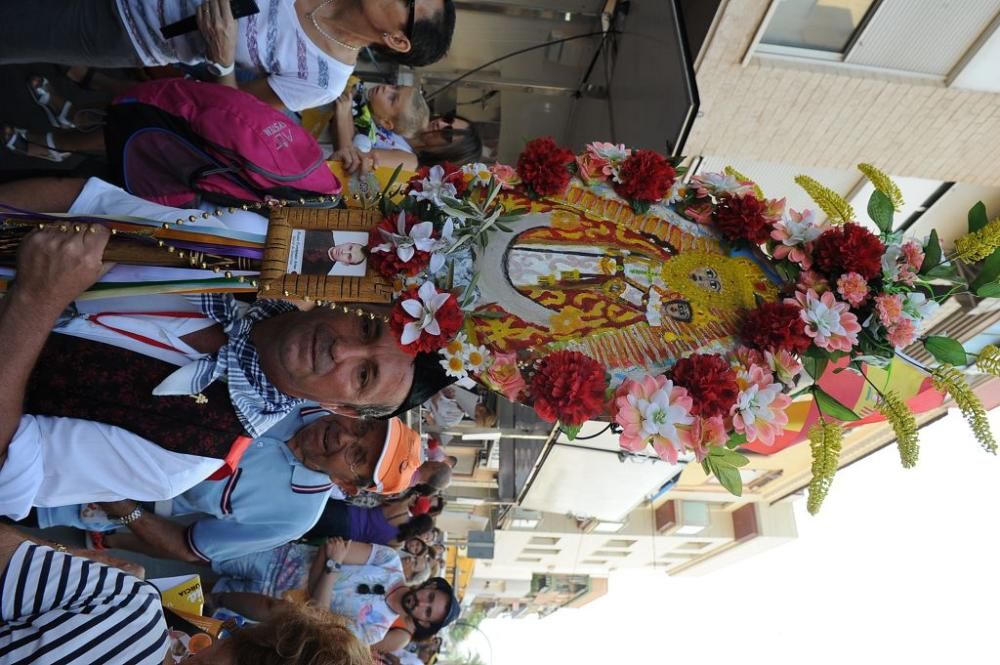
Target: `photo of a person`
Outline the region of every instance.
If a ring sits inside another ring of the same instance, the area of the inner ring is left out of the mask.
[[[292,231],[288,264],[288,274],[343,276],[364,276],[367,268],[367,251],[368,233],[353,231],[310,231],[297,229]]]

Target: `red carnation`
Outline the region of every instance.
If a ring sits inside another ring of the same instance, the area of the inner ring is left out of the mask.
[[[620,182],[613,183],[615,192],[624,199],[646,203],[652,203],[662,200],[668,195],[676,177],[676,170],[661,154],[647,150],[636,150],[622,162],[618,175]]]
[[[523,182],[538,196],[546,196],[559,194],[565,190],[571,177],[568,165],[575,161],[575,156],[570,150],[560,147],[550,136],[531,140],[518,158],[517,171]]]
[[[800,316],[801,309],[794,304],[778,303],[764,303],[744,316],[740,332],[740,336],[747,345],[754,349],[775,351],[784,350],[795,353],[802,353],[808,349],[812,340],[806,335],[805,325]]]
[[[412,288],[402,293],[395,302],[390,315],[389,324],[403,350],[413,355],[434,352],[444,347],[458,334],[464,323],[464,315],[460,308],[456,297],[452,294],[432,314],[438,325],[439,333],[435,335],[424,329],[414,341],[404,344],[402,340],[407,325],[419,320],[406,310],[406,301],[415,301],[427,306],[427,293],[420,292],[432,285],[428,282],[423,285],[420,290]],[[442,294],[431,287],[430,291],[435,295]]]
[[[857,273],[867,280],[873,279],[881,274],[881,258],[885,251],[884,245],[877,236],[865,228],[855,223],[846,223],[829,229],[821,234],[814,244],[812,252],[813,266],[832,280],[837,280],[841,275],[851,272]]]
[[[545,357],[539,364],[531,384],[535,410],[540,417],[549,422],[559,421],[568,426],[577,426],[604,411],[606,382],[604,369],[598,362],[579,352],[559,351]]]
[[[692,414],[704,418],[709,418],[719,415],[728,417],[731,407],[736,403],[739,393],[739,387],[737,383],[737,374],[723,357],[717,354],[694,354],[677,361],[669,373],[669,377],[675,385],[686,388],[693,399]]]
[[[754,245],[759,245],[767,241],[770,237],[774,222],[773,218],[767,214],[767,203],[750,194],[740,196],[730,195],[722,196],[714,211],[712,217],[715,226],[727,241],[734,242],[747,242]]]
[[[413,255],[406,262],[400,257],[396,247],[381,231],[391,234],[403,235],[402,231],[408,234],[413,227],[422,221],[415,215],[405,215],[403,229],[399,226],[400,212],[386,217],[377,226],[372,228],[369,235],[369,260],[377,272],[388,279],[393,279],[399,275],[414,276],[421,272],[430,262],[431,253],[414,249]]]
[[[443,181],[454,186],[456,190],[456,197],[461,197],[466,193],[468,186],[465,176],[460,167],[448,162],[443,162],[438,165],[444,170]],[[422,181],[428,178],[432,167],[428,166],[421,166],[408,181],[407,186],[409,191],[418,192],[423,191]]]

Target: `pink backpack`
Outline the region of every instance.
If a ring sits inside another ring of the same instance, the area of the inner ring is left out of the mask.
[[[142,83],[114,101],[110,109],[106,132],[107,154],[112,173],[126,190],[145,199],[176,207],[195,207],[203,200],[222,205],[237,205],[271,199],[310,200],[340,194],[342,186],[324,162],[320,144],[294,120],[248,93],[226,86],[177,78]]]

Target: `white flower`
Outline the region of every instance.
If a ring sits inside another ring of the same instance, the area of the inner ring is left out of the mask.
[[[430,259],[429,270],[432,275],[436,274],[444,267],[446,259],[446,252],[452,245],[454,241],[454,221],[449,217],[445,222],[442,229],[440,237],[431,249],[432,254]]]
[[[686,194],[687,188],[680,178],[676,178],[663,203],[668,205],[676,203],[684,199]]]
[[[469,372],[480,372],[489,365],[490,357],[489,353],[484,345],[474,346],[468,345],[465,349],[465,361]]]
[[[917,325],[918,332],[922,323],[937,312],[939,305],[933,300],[929,300],[923,292],[917,291],[913,291],[906,294],[903,304],[903,315],[910,319]]]
[[[596,142],[589,144],[588,148],[592,149],[594,153],[607,160],[613,163],[621,162],[628,158],[631,152],[624,144],[616,144],[605,142]]]
[[[650,396],[649,401],[636,398],[636,406],[641,414],[641,428],[643,435],[649,437],[656,436],[661,437],[671,442],[676,442],[681,438],[677,429],[677,425],[691,425],[694,421],[693,417],[685,406],[676,402],[671,402],[671,394],[674,388],[672,382],[668,380],[663,387]]]
[[[441,366],[444,368],[446,375],[457,379],[461,379],[468,376],[468,369],[466,365],[464,357],[460,354],[450,354],[444,348],[439,352],[444,356],[440,362]]]
[[[884,280],[892,282],[897,281],[899,277],[899,260],[902,255],[902,250],[900,245],[896,244],[891,244],[886,247],[881,259],[881,264]]]
[[[473,163],[462,166],[461,170],[464,175],[473,177],[471,183],[474,186],[488,186],[492,176],[488,166],[482,163]]]
[[[451,296],[449,292],[438,292],[432,282],[426,281],[418,290],[418,299],[409,299],[402,301],[401,306],[406,313],[415,319],[405,325],[401,339],[401,344],[405,346],[418,340],[421,334],[425,332],[430,335],[439,336],[441,332],[436,316],[437,311],[446,303]]]
[[[742,195],[753,191],[753,186],[749,184],[744,184],[740,182],[733,176],[723,173],[706,173],[697,175],[691,178],[691,185],[697,188],[699,194],[703,196],[712,194],[717,196],[725,194]]]
[[[799,246],[816,240],[827,229],[826,225],[816,224],[815,213],[811,210],[806,209],[800,212],[790,209],[784,219],[776,225],[788,237],[781,240],[783,244],[789,246]]]
[[[661,298],[657,289],[651,289],[647,301],[645,316],[648,323],[651,327],[658,327],[662,325],[661,304]]]
[[[407,233],[406,228],[406,213],[401,211],[398,218],[396,234],[380,228],[384,242],[374,247],[372,251],[379,252],[390,252],[395,251],[401,261],[406,262],[413,258],[417,250],[427,252],[434,250],[438,241],[433,238],[433,223],[428,221],[415,224]]]
[[[434,166],[429,171],[428,177],[420,181],[421,191],[411,191],[410,195],[417,200],[428,200],[439,206],[443,206],[444,204],[442,197],[446,196],[454,198],[458,194],[455,186],[450,183],[444,182],[445,172],[441,166]]]

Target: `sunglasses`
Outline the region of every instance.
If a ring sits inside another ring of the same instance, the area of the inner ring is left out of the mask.
[[[415,19],[415,4],[416,0],[408,0],[408,16],[404,34],[409,40],[412,40],[412,35]]]

